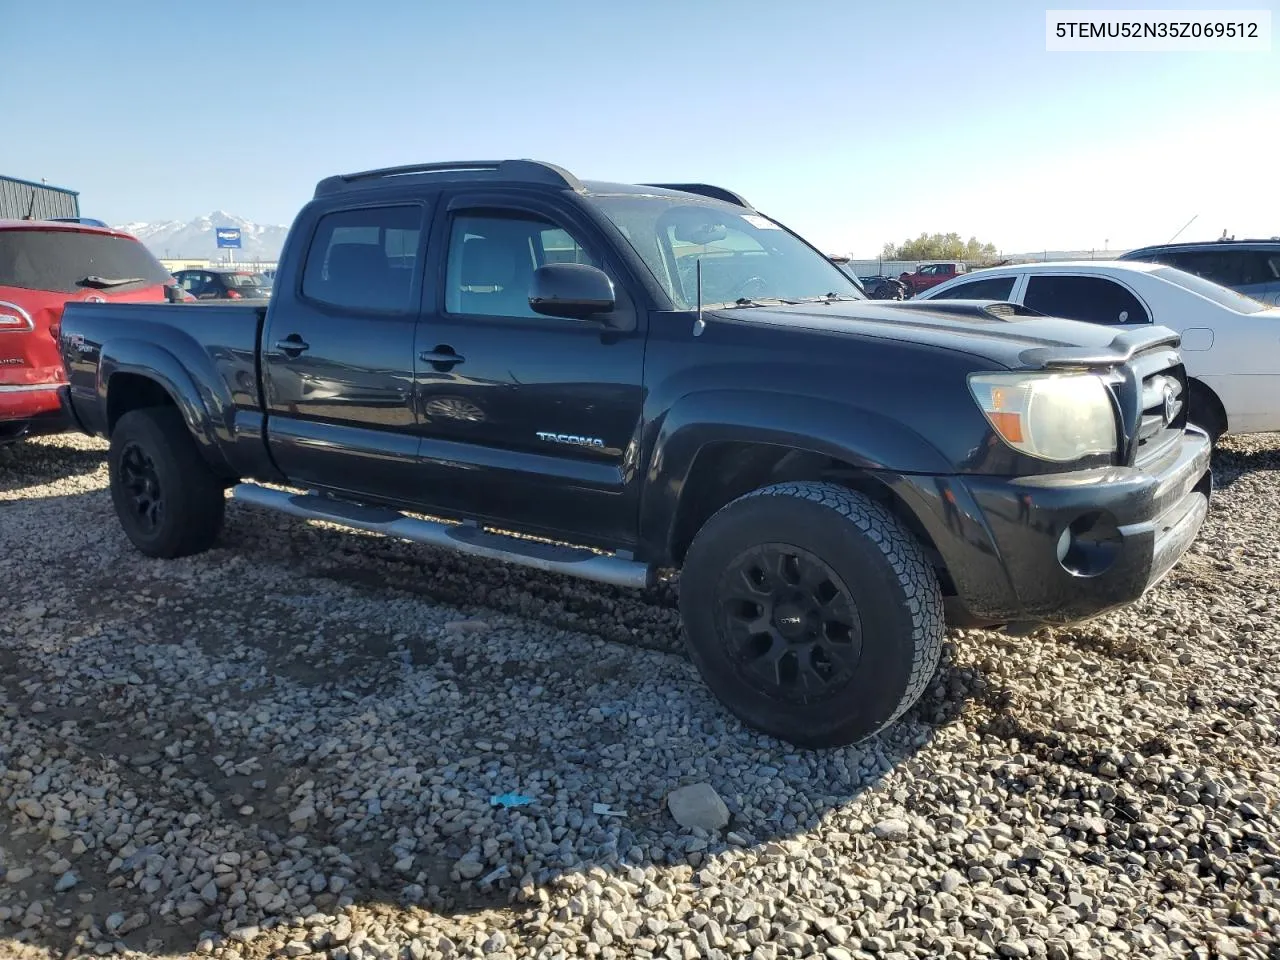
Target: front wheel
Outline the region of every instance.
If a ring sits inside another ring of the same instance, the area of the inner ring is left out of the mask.
[[[802,747],[842,746],[867,738],[898,719],[920,696],[937,668],[945,631],[941,590],[936,576],[917,541],[891,513],[861,493],[829,482],[788,482],[765,487],[738,498],[717,512],[700,530],[689,549],[680,578],[680,603],[690,655],[708,686],[735,716],[751,727]]]
[[[111,433],[108,466],[112,500],[123,530],[139,552],[152,557],[174,558],[201,552],[212,546],[222,526],[225,507],[224,486],[201,456],[179,411],[172,407],[154,407],[130,411],[122,416]]]

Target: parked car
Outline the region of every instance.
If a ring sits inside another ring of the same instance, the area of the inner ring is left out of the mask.
[[[1280,306],[1280,236],[1266,240],[1225,240],[1167,244],[1146,247],[1126,252],[1118,259],[1128,261],[1158,262],[1184,270],[1274,306]]]
[[[850,264],[850,258],[845,256],[833,256],[829,258],[857,285],[860,292],[869,299],[891,299],[900,300],[906,298],[906,288],[898,279],[876,275],[865,277],[857,275]]]
[[[860,279],[870,298],[884,300],[904,300],[910,296],[910,292],[905,283],[897,278],[880,275],[871,275]]]
[[[919,265],[914,273],[902,272],[898,279],[904,286],[908,296],[917,296],[930,288],[967,273],[967,265],[961,261],[948,261]]]
[[[1158,324],[1181,334],[1180,349],[1188,376],[1190,420],[1205,429],[1214,440],[1228,432],[1240,434],[1280,430],[1280,310],[1183,270],[1157,263],[1118,260],[1032,263],[986,269],[937,287],[922,296],[920,300],[971,299],[1008,301],[1044,313],[1122,329],[1145,329]]]
[[[246,299],[268,299],[273,283],[260,273],[242,268],[228,267],[197,268],[176,271],[174,276],[181,287],[197,300]]]
[[[220,533],[227,489],[242,503],[622,587],[643,588],[678,569],[682,620],[692,659],[711,689],[745,724],[803,746],[859,741],[895,720],[923,693],[939,660],[945,625],[1069,623],[1133,601],[1170,570],[1198,534],[1212,489],[1209,439],[1162,397],[1186,387],[1173,331],[1155,327],[1116,332],[1073,320],[1007,316],[997,304],[873,303],[819,250],[730,191],[706,184],[634,185],[585,181],[550,163],[513,160],[424,164],[322,179],[289,230],[279,264],[281,290],[266,305],[70,305],[61,330],[70,406],[83,431],[109,439],[110,492],[124,534],[146,556],[179,557],[209,549]]]
[[[171,276],[141,242],[127,233],[71,221],[0,220],[0,445],[31,436],[63,431],[69,424],[60,408],[58,387],[67,382],[56,342],[65,301],[143,302],[165,300],[164,285],[173,283]]]

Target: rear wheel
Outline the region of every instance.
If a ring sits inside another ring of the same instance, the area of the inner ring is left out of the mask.
[[[710,689],[744,724],[804,747],[840,746],[865,739],[899,718],[919,697],[937,668],[944,634],[943,602],[937,579],[918,542],[893,515],[866,496],[831,482],[781,483],[751,492],[722,508],[701,529],[689,549],[680,579],[680,605],[691,657]]]
[[[224,486],[202,458],[177,408],[149,407],[124,413],[111,433],[108,461],[111,493],[115,510],[126,535],[139,551],[151,557],[173,558],[201,552],[212,546],[222,526],[225,507]]]

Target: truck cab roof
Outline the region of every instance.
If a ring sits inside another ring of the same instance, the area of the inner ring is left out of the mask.
[[[580,179],[562,167],[548,162],[526,159],[508,159],[492,161],[456,161],[415,164],[373,169],[328,177],[317,183],[314,197],[352,190],[368,189],[404,182],[407,177],[420,182],[436,184],[467,182],[516,183],[571,190],[584,195],[694,195],[722,201],[751,209],[751,205],[739,194],[724,187],[696,182],[636,184]]]

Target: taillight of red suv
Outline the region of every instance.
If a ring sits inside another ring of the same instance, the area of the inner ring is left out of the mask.
[[[9,332],[29,332],[34,330],[34,323],[31,317],[22,307],[10,302],[0,301],[0,333]]]

